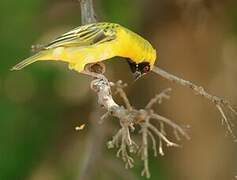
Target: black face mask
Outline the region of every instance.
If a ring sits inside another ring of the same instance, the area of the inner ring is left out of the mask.
[[[150,71],[150,66],[149,62],[144,62],[137,64],[131,60],[129,59],[127,59],[127,61],[134,76],[135,80],[139,79],[142,76]]]

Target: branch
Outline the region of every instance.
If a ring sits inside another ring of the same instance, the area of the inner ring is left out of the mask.
[[[152,98],[148,104],[147,103],[146,109],[149,109],[153,107],[153,105],[155,105],[157,103],[161,104],[164,98],[165,99],[170,99],[170,95],[168,95],[169,91],[170,93],[172,89],[171,88],[167,88],[169,89],[166,89],[159,94],[157,94],[153,99]]]
[[[233,132],[231,127],[231,123],[228,120],[226,115],[225,114],[223,109],[226,108],[232,113],[236,116],[237,116],[237,111],[231,106],[230,102],[224,99],[217,96],[215,96],[209,93],[201,86],[199,86],[191,82],[178,77],[167,72],[155,66],[153,69],[153,73],[154,71],[157,75],[158,74],[164,78],[169,80],[175,83],[189,88],[193,90],[196,94],[201,96],[207,99],[214,104],[220,113],[222,118],[222,122],[223,122],[226,124],[227,128],[228,131],[235,141],[236,141],[236,138]]]
[[[98,109],[94,109],[94,110],[91,114],[90,121],[91,119],[91,126],[92,126],[90,131],[89,140],[87,147],[84,163],[82,165],[80,174],[78,178],[79,179],[88,180],[92,179],[99,164],[98,161],[101,160],[102,155],[102,151],[103,141],[105,137],[105,126],[102,126],[98,127],[97,123],[95,123],[94,119],[98,117],[99,115]],[[81,8],[81,24],[83,25],[91,23],[96,22],[94,9],[93,8],[93,0],[79,0]]]
[[[83,25],[96,22],[96,18],[94,17],[96,17],[93,6],[93,0],[79,0],[81,8],[81,24]]]
[[[104,140],[106,136],[106,130],[107,126],[103,125],[104,126],[98,126],[98,124],[95,120],[97,119],[100,114],[98,108],[96,108],[97,104],[96,101],[93,106],[92,114],[91,112],[89,119],[90,123],[90,129],[86,145],[84,157],[84,161],[83,162],[81,166],[80,164],[80,172],[78,176],[78,180],[92,180],[97,172],[98,166],[100,166],[103,159],[104,158],[103,153]]]
[[[176,135],[178,134],[189,139],[189,137],[183,129],[179,126],[170,120],[153,112],[152,107],[156,102],[161,103],[164,98],[168,99],[169,95],[167,94],[171,89],[166,90],[152,98],[144,108],[139,110],[132,107],[123,89],[126,85],[122,85],[122,81],[118,81],[117,83],[109,83],[105,76],[101,75],[101,78],[97,78],[91,82],[91,88],[96,92],[98,99],[98,104],[106,110],[106,114],[102,118],[103,120],[108,117],[108,115],[115,117],[119,120],[121,127],[118,131],[108,143],[108,148],[117,148],[117,157],[121,157],[124,162],[126,168],[132,168],[134,165],[134,161],[130,154],[136,154],[137,151],[141,158],[144,163],[144,168],[142,174],[149,178],[150,176],[148,160],[149,159],[148,148],[148,138],[150,138],[152,142],[152,147],[154,151],[154,155],[157,156],[156,140],[152,132],[159,138],[159,153],[164,156],[163,147],[162,148],[163,141],[168,146],[172,146],[176,147],[180,145],[170,141],[166,135],[164,128],[165,128],[164,124],[171,126],[174,130]],[[140,132],[142,135],[141,141],[141,145],[137,145],[137,143],[132,139],[131,134],[135,129],[134,124],[139,126],[141,130]],[[111,91],[111,87],[115,87],[115,92],[120,95],[124,102],[125,102],[126,108],[117,104],[113,99]],[[153,119],[160,123],[160,130],[156,127],[150,122]]]
[[[111,86],[117,87],[116,88],[115,94],[119,94],[120,96],[123,100],[125,104],[125,107],[130,111],[133,109],[129,101],[127,96],[126,95],[126,94],[123,90],[123,88],[127,87],[127,84],[123,84],[121,80],[118,80],[116,84],[112,83],[111,82]]]

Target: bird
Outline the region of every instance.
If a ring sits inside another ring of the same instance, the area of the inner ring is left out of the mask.
[[[80,73],[90,74],[85,67],[89,64],[93,64],[102,62],[102,61],[110,59],[114,57],[121,57],[125,59],[128,63],[132,73],[135,79],[137,79],[151,71],[154,66],[157,56],[157,52],[150,43],[145,39],[136,33],[128,29],[123,26],[116,23],[102,22],[98,22],[80,26],[69,31],[61,35],[54,40],[44,46],[39,52],[32,56],[22,61],[11,68],[11,70],[20,70],[25,67],[35,62],[40,61],[50,60],[55,61],[60,61],[67,62],[70,69],[74,70]]]

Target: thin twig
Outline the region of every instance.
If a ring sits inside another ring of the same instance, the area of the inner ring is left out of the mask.
[[[154,157],[157,157],[157,146],[155,138],[153,134],[148,130],[147,131],[147,132],[152,141],[152,146],[154,153]]]
[[[226,116],[223,110],[220,105],[217,104],[216,106],[220,113],[222,117],[222,121],[226,124],[228,130],[232,136],[235,141],[236,141],[236,138],[232,130],[231,125]]]
[[[165,142],[166,142],[167,146],[170,147],[174,146],[175,147],[179,147],[181,146],[177,144],[172,142],[164,135],[153,125],[149,123],[147,126],[149,127],[147,128],[149,128],[159,137]]]
[[[213,95],[209,93],[201,86],[196,85],[191,82],[178,77],[167,72],[155,66],[152,70],[152,71],[166,79],[167,79],[175,83],[189,88],[193,90],[196,94],[201,96],[204,97],[210,101],[215,104],[221,115],[224,119],[227,126],[227,129],[234,139],[236,139],[230,126],[228,125],[230,124],[224,113],[223,108],[224,107],[225,107],[237,116],[237,113],[231,105],[230,102],[224,99]]]
[[[167,124],[172,127],[185,137],[185,138],[189,140],[190,138],[188,134],[178,125],[173,122],[169,119],[160,115],[152,113],[154,114],[151,115],[151,119],[152,118],[156,120],[161,121]]]
[[[126,94],[123,89],[128,86],[127,85],[125,82],[125,84],[120,80],[115,83],[112,83],[110,84],[116,88],[115,94],[119,94],[120,96],[123,100],[125,104],[126,109],[128,109],[128,111],[132,111],[133,108],[132,107],[130,103]]]
[[[171,96],[167,93],[171,92],[172,89],[170,88],[168,88],[162,91],[162,92],[158,94],[153,98],[152,98],[146,106],[145,108],[147,109],[151,109],[153,105],[154,106],[157,102],[160,104],[161,104],[163,99],[169,99],[170,97]]]
[[[110,114],[111,113],[107,112],[105,114],[101,116],[99,123],[100,124],[104,123],[105,120],[109,118]]]
[[[163,149],[163,142],[161,137],[159,137],[159,153],[162,157],[163,156],[165,155]],[[160,131],[163,135],[167,135],[166,134],[164,127],[164,123],[162,122],[160,122]]]

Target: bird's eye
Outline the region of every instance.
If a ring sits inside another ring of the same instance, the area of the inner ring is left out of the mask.
[[[150,67],[151,66],[148,65],[144,66],[143,71],[143,73],[146,73],[150,71]]]

